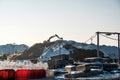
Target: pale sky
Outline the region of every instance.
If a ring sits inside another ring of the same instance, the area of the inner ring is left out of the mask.
[[[55,34],[57,34],[61,37],[66,40],[74,40],[80,42],[84,42],[90,37],[97,31],[112,32],[120,32],[120,0],[0,0],[0,45],[7,44],[7,43],[26,44],[30,46],[36,43],[38,43],[42,42],[47,39],[51,36]],[[107,39],[102,39],[100,44],[116,45],[117,43],[116,41],[112,41]],[[117,37],[118,36],[114,37],[117,38]]]

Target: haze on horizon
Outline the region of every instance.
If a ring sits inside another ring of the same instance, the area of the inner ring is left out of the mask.
[[[120,32],[120,0],[0,0],[0,45],[10,43],[22,44],[26,44],[30,46],[36,43],[42,42],[47,39],[51,36],[55,34],[57,34],[61,37],[66,40],[74,40],[80,42],[84,42],[90,37],[97,31],[112,32]],[[116,45],[117,45],[117,41],[113,41],[105,38],[101,38],[101,44]],[[113,36],[111,37],[117,38],[117,36]],[[94,41],[96,42],[96,38]]]

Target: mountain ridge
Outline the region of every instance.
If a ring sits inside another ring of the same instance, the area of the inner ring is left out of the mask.
[[[44,60],[49,60],[52,56],[59,55],[59,51],[60,51],[59,49],[61,49],[61,51],[62,54],[69,54],[72,49],[68,50],[63,47],[67,44],[73,45],[72,46],[79,49],[90,50],[95,50],[97,49],[97,45],[93,44],[90,44],[82,43],[70,40],[55,40],[57,41],[49,42],[37,43],[32,46],[28,49],[26,50],[20,55],[14,58],[11,59],[36,59],[36,58],[41,60],[41,58]],[[100,51],[105,54],[103,55],[106,57],[116,58],[118,57],[117,54],[117,47],[113,46],[100,45],[102,46],[100,46]]]
[[[18,44],[20,45],[16,44],[8,44],[4,45],[0,45],[0,54],[10,54],[22,52],[30,47],[26,46],[28,45],[22,44]]]

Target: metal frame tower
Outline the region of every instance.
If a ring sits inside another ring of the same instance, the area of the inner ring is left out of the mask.
[[[114,32],[96,32],[97,36],[97,57],[101,56],[99,54],[99,34],[105,34],[109,35],[116,34],[118,35],[118,62],[120,65],[120,33]]]

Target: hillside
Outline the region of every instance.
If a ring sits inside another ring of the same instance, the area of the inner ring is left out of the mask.
[[[56,40],[58,41],[50,42],[49,43],[47,42],[39,43],[35,44],[31,47],[23,52],[22,54],[15,57],[16,58],[10,58],[12,59],[16,59],[14,60],[21,59],[34,59],[36,58],[41,60],[42,58],[43,62],[45,59],[45,61],[50,59],[53,56],[59,55],[60,53],[63,54],[68,54],[72,53],[72,55],[76,54],[77,56],[79,53],[79,57],[81,55],[89,57],[89,56],[93,57],[91,56],[96,56],[96,50],[97,46],[94,44],[89,44],[81,43],[73,41],[69,41],[65,40],[61,41],[62,40]],[[107,46],[104,45],[100,46],[100,50],[102,54],[103,53],[105,57],[117,58],[116,57],[117,53],[117,47],[113,46]],[[71,45],[72,47],[73,48],[69,49],[65,47],[67,45]],[[81,53],[82,51],[84,54],[84,55]],[[77,53],[75,50],[76,47]],[[87,54],[88,52],[89,54],[89,55]]]
[[[18,60],[27,59],[33,59],[37,58],[42,55],[44,48],[54,43],[55,42],[47,43],[43,42],[45,43],[37,43],[32,46],[28,49],[23,52],[22,54],[12,58],[11,59],[17,60],[20,59]]]
[[[93,49],[95,50],[91,50],[87,49],[89,50],[81,49],[77,48],[72,46],[73,45],[68,44],[64,46],[66,49],[70,51],[69,57],[73,59],[75,61],[84,61],[85,58],[94,57],[98,56],[97,55],[97,50]],[[102,53],[100,50],[99,55],[100,57],[104,57],[103,51]]]

